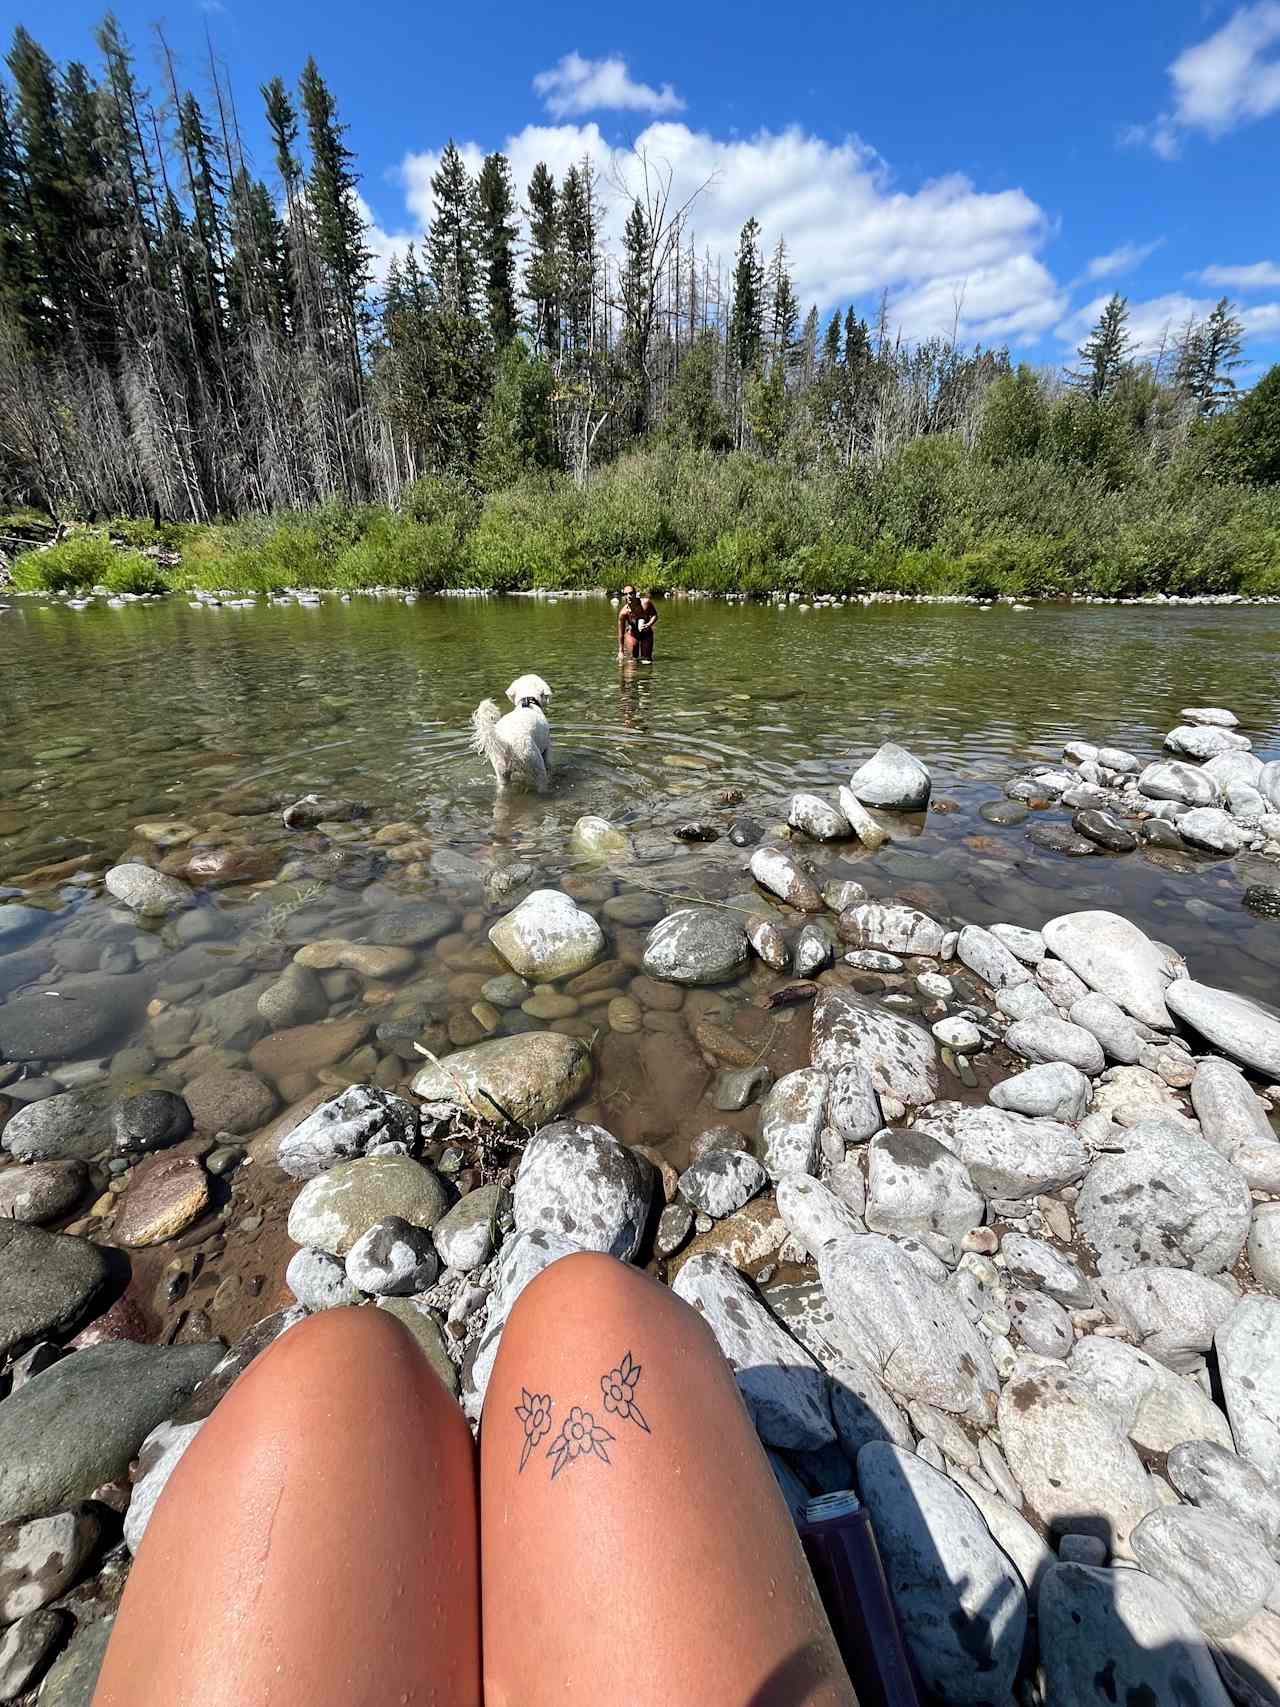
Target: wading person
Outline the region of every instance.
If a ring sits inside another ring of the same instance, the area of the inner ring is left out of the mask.
[[[654,643],[654,628],[658,619],[658,611],[651,592],[647,592],[641,596],[639,603],[640,617],[638,645],[640,662],[650,663],[653,661]]]
[[[643,617],[640,601],[633,586],[628,585],[623,588],[617,623],[618,661],[639,656]]]
[[[661,1284],[609,1256],[583,1252],[557,1260],[523,1290],[506,1324],[487,1391],[478,1452],[459,1408],[406,1327],[379,1308],[336,1308],[292,1327],[238,1379],[181,1458],[157,1504],[134,1562],[94,1696],[94,1707],[428,1707],[857,1707],[794,1526],[726,1362],[704,1320]]]

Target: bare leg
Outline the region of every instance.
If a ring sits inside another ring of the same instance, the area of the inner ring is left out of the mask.
[[[481,1512],[485,1690],[486,1707],[668,1707],[674,1702],[709,1707],[856,1707],[853,1694],[790,1520],[724,1359],[702,1320],[666,1288],[609,1257],[585,1254],[560,1259],[526,1288],[508,1321],[487,1395],[481,1441]]]
[[[481,1700],[474,1452],[462,1415],[402,1325],[386,1313],[370,1308],[327,1312],[289,1331],[238,1380],[176,1468],[151,1520],[129,1581],[94,1700],[97,1707],[391,1707],[400,1702],[476,1707]]]

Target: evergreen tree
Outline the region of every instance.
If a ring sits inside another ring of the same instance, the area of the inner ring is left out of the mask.
[[[485,158],[477,185],[480,254],[483,268],[489,331],[496,349],[503,349],[517,333],[517,317],[515,296],[516,274],[516,205],[509,163],[502,153],[492,153]]]
[[[535,353],[544,354],[554,361],[559,354],[560,340],[560,247],[558,195],[554,179],[544,163],[538,162],[530,179],[526,212],[530,230],[530,248],[525,270],[524,289],[532,309],[531,328]]]
[[[358,176],[354,168],[354,156],[343,141],[347,127],[339,122],[336,104],[313,59],[309,58],[300,77],[299,94],[306,125],[311,162],[307,183],[307,207],[314,230],[316,253],[323,271],[327,297],[336,321],[336,330],[347,342],[354,375],[360,376],[359,340],[367,321],[365,298],[371,275],[370,260],[357,194]]]
[[[647,368],[653,311],[652,286],[652,230],[646,210],[637,198],[633,203],[624,227],[620,287],[623,322],[621,355],[629,394],[629,430],[636,436],[643,435],[648,419],[648,377]]]
[[[582,165],[571,167],[566,174],[559,200],[561,300],[562,304],[561,335],[564,352],[578,358],[586,357],[594,348],[595,312],[599,262],[594,178],[589,163],[584,161]]]
[[[1236,465],[1243,478],[1257,485],[1280,483],[1280,363],[1272,366],[1254,388],[1246,394],[1232,414],[1224,419],[1232,425]],[[1225,423],[1216,421],[1212,424],[1214,429]]]
[[[812,385],[817,373],[817,346],[819,319],[816,305],[812,305],[807,313],[801,332],[798,357],[799,361],[801,383],[807,387]]]
[[[509,341],[498,356],[492,391],[484,413],[476,473],[483,488],[493,490],[508,486],[528,472],[556,468],[557,460],[551,402],[554,380],[546,358],[531,355],[520,338]]]
[[[718,362],[718,340],[715,332],[709,331],[700,335],[679,366],[671,392],[664,429],[668,438],[677,445],[699,451],[722,452],[732,445],[732,434],[716,395],[716,373]]]
[[[787,265],[785,239],[779,238],[770,263],[767,282],[770,327],[769,334],[771,358],[774,363],[781,363],[785,370],[792,358],[799,316],[799,308]]]
[[[841,358],[841,316],[838,308],[832,315],[823,338],[822,365],[824,371],[829,372],[835,369]]]
[[[1212,415],[1232,400],[1237,389],[1231,373],[1242,365],[1240,357],[1243,341],[1243,325],[1234,315],[1228,298],[1222,297],[1203,324],[1189,326],[1179,351],[1174,383],[1195,400],[1201,416]]]
[[[431,178],[434,211],[427,243],[427,271],[439,308],[467,321],[478,315],[480,294],[480,260],[475,187],[455,143],[450,139]]]
[[[1102,403],[1110,395],[1128,361],[1132,340],[1126,328],[1128,309],[1126,299],[1115,292],[1103,307],[1098,321],[1088,339],[1079,347],[1078,354],[1082,366],[1070,374],[1071,385],[1093,403]]]
[[[765,278],[759,250],[759,225],[753,216],[743,227],[740,235],[733,280],[733,310],[729,334],[729,345],[738,373],[742,376],[757,370],[763,348]]]

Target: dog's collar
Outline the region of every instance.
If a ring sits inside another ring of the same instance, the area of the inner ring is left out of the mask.
[[[541,709],[539,699],[526,697],[519,700],[517,708],[522,709],[536,708]]]

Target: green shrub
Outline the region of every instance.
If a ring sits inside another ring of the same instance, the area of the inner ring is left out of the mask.
[[[20,591],[59,593],[81,591],[100,583],[105,584],[118,556],[109,543],[98,534],[86,532],[72,535],[48,549],[24,552],[16,559],[12,570],[14,584]]]

